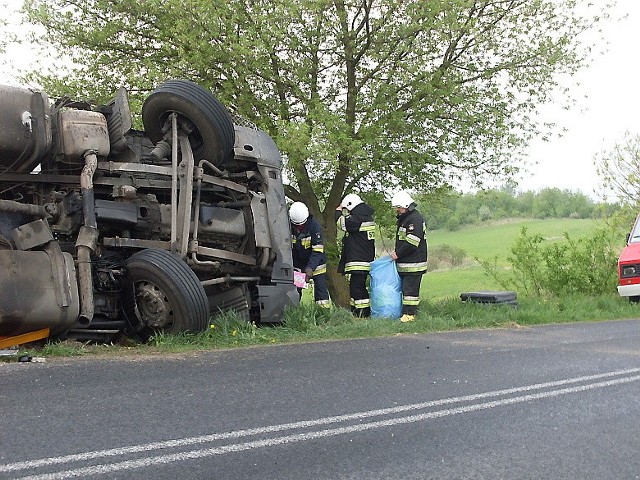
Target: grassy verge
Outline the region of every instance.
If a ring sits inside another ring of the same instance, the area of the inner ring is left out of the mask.
[[[448,299],[454,299],[459,300],[460,293],[484,290],[504,290],[494,279],[487,275],[482,267],[478,263],[463,267],[444,270],[429,271],[424,276],[421,285],[420,297],[431,302],[435,302]]]
[[[286,311],[283,325],[258,327],[247,323],[230,314],[217,316],[208,331],[198,335],[157,335],[148,344],[141,345],[124,339],[116,345],[87,345],[75,342],[53,342],[40,347],[21,351],[23,355],[44,356],[68,356],[94,354],[150,354],[231,348],[263,345],[369,337],[471,328],[514,327],[540,324],[634,318],[640,318],[640,305],[632,304],[615,294],[597,297],[584,296],[558,299],[518,298],[518,308],[461,303],[459,295],[463,292],[502,289],[474,259],[490,259],[496,255],[505,269],[509,267],[507,259],[510,247],[524,224],[530,232],[542,235],[547,242],[559,241],[565,231],[575,238],[590,233],[599,223],[593,220],[550,219],[546,220],[516,220],[479,226],[466,227],[455,232],[439,231],[428,232],[430,246],[451,245],[466,251],[468,261],[459,267],[431,270],[423,277],[421,292],[422,301],[417,319],[414,323],[404,324],[391,320],[360,320],[352,318],[348,311],[338,308],[320,309],[312,302],[312,290],[304,291],[302,306]]]
[[[145,345],[127,342],[116,345],[87,345],[75,342],[48,343],[42,347],[21,351],[22,355],[44,356],[123,355],[161,354],[279,344],[358,338],[363,338],[454,330],[458,329],[507,328],[527,327],[531,325],[636,318],[640,317],[639,307],[615,295],[597,297],[576,297],[560,299],[519,299],[518,307],[464,303],[457,299],[448,299],[431,302],[423,300],[415,322],[404,324],[395,320],[379,319],[356,320],[346,310],[339,308],[322,309],[311,303],[286,311],[284,324],[276,326],[257,326],[242,321],[232,314],[224,314],[214,318],[211,329],[196,335],[158,335]]]

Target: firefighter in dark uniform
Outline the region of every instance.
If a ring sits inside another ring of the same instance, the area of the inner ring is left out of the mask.
[[[423,217],[416,209],[416,203],[407,192],[401,191],[393,195],[391,202],[396,211],[397,217],[397,229],[395,245],[395,250],[390,254],[395,262],[401,280],[402,296],[402,322],[410,322],[414,320],[418,305],[421,280],[427,268],[427,254],[426,225]]]
[[[370,269],[370,262],[375,258],[375,224],[373,220],[373,209],[368,205],[356,194],[347,194],[336,211],[335,215],[338,228],[345,232],[343,239],[341,256],[337,272],[350,276],[349,283],[351,312],[355,317],[370,317],[370,296],[366,284]]]
[[[305,279],[308,283],[313,278],[314,288],[314,299],[317,304],[323,307],[329,307],[330,303],[326,275],[326,257],[324,249],[322,228],[318,221],[313,218],[305,204],[301,202],[294,202],[291,206],[289,212],[291,226],[293,266],[305,274]],[[302,295],[302,288],[297,291]]]

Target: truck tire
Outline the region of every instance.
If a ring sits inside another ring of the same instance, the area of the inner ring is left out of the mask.
[[[164,137],[163,128],[170,114],[176,112],[181,120],[187,119],[194,127],[189,137],[196,163],[203,158],[218,166],[232,155],[235,139],[235,132],[232,118],[224,105],[217,100],[212,93],[195,83],[185,80],[169,80],[158,87],[145,101],[142,108],[142,118],[146,134],[155,144]]]
[[[123,303],[126,316],[134,332],[141,338],[146,339],[156,331],[174,334],[183,332],[196,333],[206,330],[209,325],[209,314],[208,301],[204,288],[195,273],[177,256],[167,251],[158,249],[145,249],[131,256],[126,262],[127,273]]]

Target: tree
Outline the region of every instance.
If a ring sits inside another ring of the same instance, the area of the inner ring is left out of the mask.
[[[6,53],[6,48],[9,43],[17,43],[18,41],[14,33],[9,31],[8,23],[5,19],[0,17],[0,30],[4,33],[0,38],[0,54]],[[0,3],[0,8],[7,8],[7,4]]]
[[[518,170],[514,161],[520,148],[539,130],[530,113],[557,88],[559,75],[574,73],[584,62],[588,49],[580,48],[580,33],[600,22],[580,0],[412,0],[110,0],[25,0],[25,9],[32,21],[45,26],[50,35],[45,40],[70,55],[77,68],[64,74],[64,83],[83,95],[105,96],[117,83],[144,92],[168,77],[187,77],[212,89],[226,103],[274,137],[285,158],[288,177],[287,196],[305,202],[326,229],[326,245],[335,247],[337,234],[333,217],[335,207],[346,192],[386,191],[400,187],[429,192],[463,176],[480,185],[488,176],[508,176]],[[347,304],[343,280],[335,273],[335,261],[329,271],[331,296],[341,304]],[[44,86],[65,93],[59,73],[35,76]],[[607,11],[601,4],[594,11]]]
[[[613,146],[610,151],[605,150],[596,155],[595,160],[596,167],[602,183],[603,197],[612,196],[617,199],[621,204],[632,207],[637,207],[640,202],[640,135],[627,132],[622,140]]]

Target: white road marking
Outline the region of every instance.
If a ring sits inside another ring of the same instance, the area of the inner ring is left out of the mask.
[[[21,477],[25,480],[60,479],[102,474],[211,456],[304,441],[391,426],[404,424],[520,403],[628,383],[640,380],[640,375],[634,375],[604,381],[519,396],[436,411],[343,427],[315,431],[203,449],[198,449],[185,452],[148,457],[115,463],[98,465],[45,474]],[[454,403],[471,402],[476,400],[525,392],[633,374],[640,372],[640,368],[634,368],[605,373],[476,394],[356,413],[250,429],[246,429],[222,433],[118,448],[0,465],[0,472],[13,472],[50,465],[83,461],[99,458],[205,443],[217,440],[232,439],[329,424],[378,416],[387,415]]]

